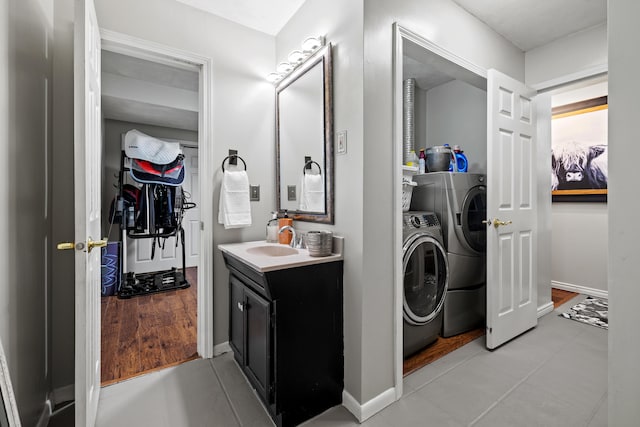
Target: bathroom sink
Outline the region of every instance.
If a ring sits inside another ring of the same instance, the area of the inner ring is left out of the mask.
[[[307,249],[291,248],[290,246],[276,243],[268,243],[264,240],[258,241],[223,244],[217,246],[224,254],[229,255],[256,270],[260,272],[267,272],[323,263],[342,260],[343,259],[342,250],[343,238],[334,236],[334,239],[338,242],[336,246],[336,252],[324,257],[315,257],[310,255]]]
[[[298,250],[294,248],[287,246],[280,246],[267,245],[263,246],[257,246],[246,249],[246,252],[251,254],[275,257],[285,256],[298,254]]]

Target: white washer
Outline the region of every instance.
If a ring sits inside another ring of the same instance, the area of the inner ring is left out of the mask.
[[[440,218],[450,269],[449,286],[445,304],[442,336],[449,337],[485,324],[486,302],[486,225],[482,223],[486,216],[486,178],[484,174],[445,172],[436,172],[416,175],[412,178],[419,185],[413,189],[411,209],[432,211]]]
[[[403,314],[404,318],[403,337],[404,343],[403,350],[404,358],[427,346],[436,340],[442,328],[442,308],[444,304],[449,278],[449,271],[446,251],[443,244],[441,227],[436,215],[431,212],[408,212],[403,214]]]

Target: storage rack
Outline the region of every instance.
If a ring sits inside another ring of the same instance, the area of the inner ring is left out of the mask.
[[[121,244],[120,249],[120,263],[121,279],[117,294],[118,298],[127,299],[136,296],[145,295],[178,289],[187,289],[190,285],[186,279],[185,233],[181,223],[181,215],[179,221],[179,226],[169,232],[151,233],[148,230],[144,232],[137,232],[127,225],[127,214],[124,210],[120,201],[118,207],[121,216],[120,227]],[[127,253],[127,237],[133,239],[167,238],[176,236],[176,246],[179,242],[181,246],[182,265],[181,269],[174,267],[168,270],[145,273],[126,272],[126,263],[124,258]],[[126,173],[130,171],[130,167],[126,165],[127,155],[122,150],[121,154],[118,185],[118,200],[123,201],[123,190]],[[181,195],[183,202],[180,207],[181,211],[189,208],[184,205],[184,196],[180,188]]]

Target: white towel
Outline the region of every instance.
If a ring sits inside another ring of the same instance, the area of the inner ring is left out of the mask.
[[[221,184],[218,222],[224,225],[225,229],[245,227],[252,225],[249,189],[249,180],[246,171],[231,171],[227,170],[223,174],[222,184]]]
[[[307,173],[303,175],[301,186],[300,210],[310,212],[325,212],[325,207],[324,179],[322,174],[313,174]]]

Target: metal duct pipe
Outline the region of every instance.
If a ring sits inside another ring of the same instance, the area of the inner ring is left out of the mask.
[[[415,123],[414,119],[415,101],[415,78],[408,78],[403,81],[403,164],[406,164],[410,157],[411,150],[415,150]]]

